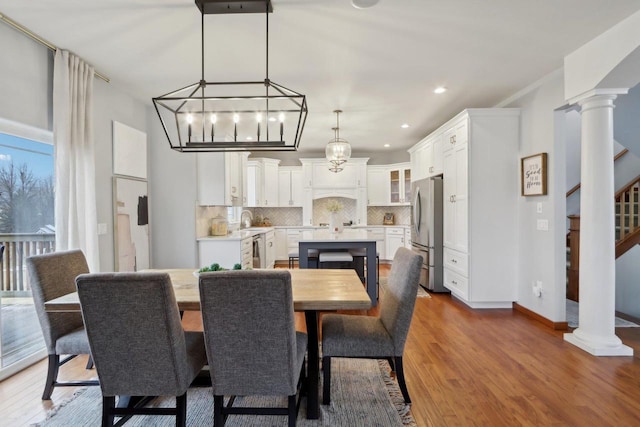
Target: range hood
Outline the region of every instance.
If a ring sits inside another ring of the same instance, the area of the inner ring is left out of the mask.
[[[338,189],[334,188],[314,188],[312,191],[312,199],[314,200],[324,198],[339,197],[353,199],[357,200],[357,188],[342,188]]]

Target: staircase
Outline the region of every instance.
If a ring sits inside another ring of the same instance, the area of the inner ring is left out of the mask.
[[[619,257],[636,245],[640,243],[640,220],[639,216],[640,188],[640,175],[626,185],[615,194],[615,214],[616,218],[615,239],[615,257]],[[566,298],[579,302],[579,251],[580,229],[580,215],[569,215],[570,223],[569,232],[567,236],[567,285]]]

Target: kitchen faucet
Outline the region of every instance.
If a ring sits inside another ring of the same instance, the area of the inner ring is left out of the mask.
[[[253,220],[253,216],[251,211],[247,210],[242,210],[240,220],[241,224],[241,228],[250,228],[252,224]],[[248,214],[248,223],[246,218],[245,217],[245,213]]]

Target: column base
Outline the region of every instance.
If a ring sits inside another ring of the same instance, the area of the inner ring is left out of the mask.
[[[633,349],[621,343],[616,346],[604,346],[598,343],[588,340],[582,338],[573,333],[564,333],[564,340],[570,343],[595,356],[633,356]]]

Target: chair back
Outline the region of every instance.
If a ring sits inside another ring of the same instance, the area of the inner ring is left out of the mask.
[[[104,396],[127,395],[139,396],[154,395],[180,395],[184,393],[192,380],[183,370],[187,362],[184,333],[171,281],[167,273],[105,273],[80,275],[76,280],[80,304],[91,351],[95,364]]]
[[[388,278],[386,291],[380,307],[380,319],[392,338],[396,355],[402,356],[414,309],[416,300],[423,257],[405,248],[399,248],[394,257]]]
[[[299,368],[296,364],[296,338],[290,273],[286,271],[266,270],[203,273],[199,277],[199,285],[206,347],[214,395],[295,395]]]
[[[32,256],[26,259],[26,264],[35,307],[49,354],[55,354],[55,345],[58,338],[71,332],[83,326],[81,313],[46,313],[44,306],[45,302],[76,291],[75,278],[81,274],[90,273],[84,254],[81,250],[71,250]]]

